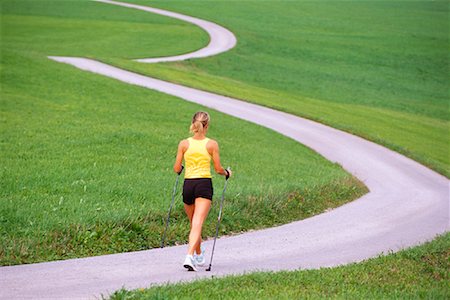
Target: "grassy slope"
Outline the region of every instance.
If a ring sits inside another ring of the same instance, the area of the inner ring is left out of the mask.
[[[128,0],[128,1],[161,7],[215,21],[229,28],[238,36],[238,46],[230,52],[214,57],[190,61],[155,65],[148,65],[117,59],[107,60],[123,67],[168,80],[258,103],[316,120],[359,135],[385,145],[427,165],[446,176],[450,174],[449,138],[448,75],[448,28],[447,24],[448,6],[446,2],[413,1],[363,1],[359,2],[307,1],[244,1],[236,5],[228,5],[226,1],[158,1]]]
[[[129,9],[87,0],[42,0],[38,1],[26,0],[15,1],[11,0],[2,0],[2,51],[10,50],[14,52],[20,50],[39,55],[80,56],[102,58],[139,58],[147,55],[154,56],[160,56],[170,54],[174,55],[202,48],[209,40],[208,36],[200,29],[169,18],[151,14],[133,9]],[[193,38],[187,39],[179,38],[184,35],[188,35]]]
[[[243,276],[230,276],[219,279],[200,280],[193,283],[161,286],[145,290],[126,291],[121,290],[112,295],[110,299],[258,299],[393,299],[446,299],[450,297],[449,277],[450,261],[450,234],[446,234],[427,244],[392,254],[368,260],[364,262],[341,267],[287,272],[270,273],[255,273]]]
[[[171,169],[178,140],[187,136],[190,116],[201,107],[155,92],[125,84],[48,60],[45,55],[93,56],[101,58],[142,56],[143,52],[158,55],[161,44],[170,55],[198,48],[206,39],[205,35],[194,27],[150,14],[102,4],[82,1],[2,1],[1,104],[1,127],[0,265],[7,265],[144,249],[158,246],[175,176]],[[221,234],[269,226],[307,217],[355,198],[366,190],[338,166],[326,161],[312,151],[293,141],[263,128],[211,111],[212,121],[210,135],[221,142],[223,163],[234,167],[236,176],[229,184]],[[168,239],[169,244],[186,241],[188,226],[178,198]],[[213,236],[217,206],[216,200],[205,230],[205,235]],[[223,180],[217,177],[214,181],[216,191],[220,191]],[[155,37],[149,45],[140,42],[146,35]],[[169,49],[169,41],[174,39],[181,42]],[[279,164],[273,164],[274,157],[283,157]],[[194,38],[183,39],[185,32]]]

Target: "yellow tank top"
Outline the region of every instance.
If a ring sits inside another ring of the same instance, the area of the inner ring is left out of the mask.
[[[198,178],[211,178],[210,163],[211,157],[207,150],[206,145],[209,140],[208,138],[201,140],[196,140],[192,138],[188,138],[189,146],[187,150],[184,154],[185,165],[186,169],[185,172],[185,178],[189,179]]]

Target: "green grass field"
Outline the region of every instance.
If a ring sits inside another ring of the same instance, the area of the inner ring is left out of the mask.
[[[446,234],[427,244],[392,254],[368,260],[361,263],[340,267],[315,270],[303,270],[287,272],[276,272],[254,273],[242,276],[231,276],[197,281],[193,283],[160,286],[144,290],[137,290],[131,291],[121,290],[112,295],[109,299],[118,300],[131,299],[135,300],[142,299],[448,299],[450,295],[449,277],[450,261],[450,234]]]
[[[313,1],[292,2],[276,1],[244,1],[231,5],[224,1],[139,1],[220,22],[238,35],[238,47],[220,56],[180,63],[145,65],[133,63],[128,59],[181,54],[198,49],[207,43],[208,36],[196,27],[171,19],[129,9],[81,0],[0,0],[1,10],[1,131],[0,266],[145,249],[158,246],[175,176],[171,170],[178,140],[186,137],[191,115],[201,107],[159,93],[128,85],[48,60],[47,54],[90,57],[155,76],[262,104],[320,121],[374,140],[408,155],[448,176],[448,106],[447,102],[448,42],[447,22],[448,6],[446,2],[373,1],[349,2]],[[367,191],[360,183],[342,170],[301,145],[266,129],[211,111],[212,121],[210,135],[221,143],[223,162],[233,167],[235,175],[228,188],[221,235],[270,226],[308,217],[356,198]],[[314,298],[448,298],[449,234],[425,246],[358,264],[331,269],[275,273],[264,273],[157,288],[146,291],[120,291],[112,298],[183,298],[187,294],[199,297],[218,298],[227,290],[229,297]],[[178,201],[168,239],[170,244],[186,242],[188,226]],[[213,236],[218,204],[216,200],[205,230],[206,235]],[[217,201],[224,180],[216,177],[214,181]],[[274,157],[284,157],[280,164],[273,165]]]
[[[448,2],[442,1],[240,1],[238,5],[228,5],[228,1],[162,1],[128,0],[128,2],[152,5],[214,21],[230,29],[237,35],[238,46],[229,52],[213,57],[182,62],[153,65],[133,62],[128,60],[112,59],[108,61],[126,68],[168,80],[261,104],[325,123],[374,141],[404,154],[432,168],[448,177],[450,173],[448,74],[449,69],[448,54],[449,35],[448,26]]]
[[[167,49],[168,54],[195,50],[206,37],[194,27],[147,13],[86,1],[2,1],[1,110],[1,146],[0,265],[10,265],[145,249],[158,247],[175,179],[172,168],[179,140],[188,136],[189,121],[194,112],[203,108],[175,98],[92,74],[46,59],[47,55],[66,55],[102,58],[139,56],[146,51],[156,56],[161,49],[156,39],[166,48],[165,37],[182,41],[187,31],[192,38]],[[212,118],[210,136],[220,141],[223,164],[232,166],[236,175],[229,184],[221,234],[230,234],[252,229],[272,226],[307,217],[352,200],[366,192],[365,187],[341,169],[298,143],[273,132],[210,110]],[[188,224],[179,197],[168,237],[168,244],[185,243],[188,235]],[[207,237],[215,234],[216,202],[204,231]],[[217,200],[223,185],[223,178],[217,176],[214,180]],[[111,37],[109,31],[120,33],[123,26],[136,34]],[[144,35],[157,36],[151,45],[139,44]],[[276,157],[284,157],[278,164],[272,164]],[[121,38],[124,42],[119,46],[114,46]],[[91,37],[101,46],[96,46]]]

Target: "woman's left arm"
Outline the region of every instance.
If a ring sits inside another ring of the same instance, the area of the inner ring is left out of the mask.
[[[185,150],[185,141],[183,140],[179,143],[178,148],[175,163],[173,167],[174,171],[179,174],[182,170],[182,163],[183,157]]]

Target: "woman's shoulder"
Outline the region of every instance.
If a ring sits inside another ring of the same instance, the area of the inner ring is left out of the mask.
[[[218,142],[216,140],[212,139],[208,139],[207,144],[206,143],[207,148],[217,148],[218,146]]]
[[[189,139],[184,139],[179,142],[179,147],[180,147],[184,149],[185,149],[189,147]]]

